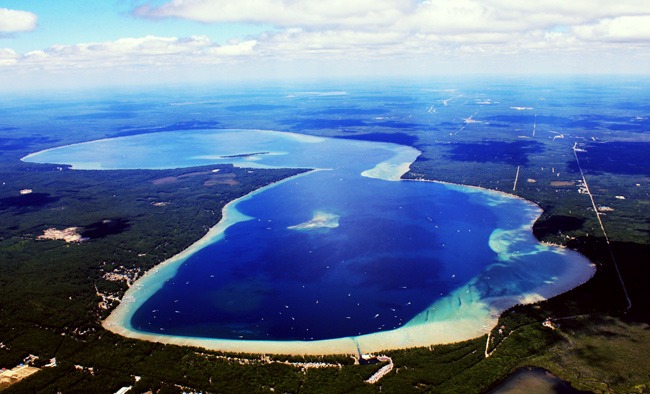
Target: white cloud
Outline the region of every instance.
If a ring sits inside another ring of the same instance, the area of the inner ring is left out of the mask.
[[[523,34],[539,31],[552,31],[560,27],[567,29],[576,26],[595,23],[601,20],[611,18],[650,15],[650,2],[631,0],[615,2],[600,2],[592,0],[574,0],[570,1],[560,0],[535,1],[491,0],[480,1],[474,0],[426,0],[419,4],[414,13],[404,15],[393,25],[399,29],[444,35],[470,35],[478,33],[514,33]]]
[[[296,28],[277,32],[264,34],[259,37],[259,50],[265,54],[280,57],[308,57],[316,54],[327,55],[339,55],[348,56],[352,54],[356,56],[374,56],[388,52],[393,52],[397,47],[401,47],[407,37],[404,33],[390,31],[374,33],[362,31],[342,30],[308,31]]]
[[[578,26],[573,29],[573,33],[581,39],[589,41],[621,42],[626,43],[650,43],[650,15],[644,15],[642,16],[626,16],[610,19],[602,20],[594,24]]]
[[[14,65],[17,63],[17,59],[19,56],[15,51],[9,48],[0,48],[0,66],[7,65]]]
[[[283,27],[317,28],[321,26],[336,26],[348,28],[375,27],[390,25],[411,25],[411,29],[469,31],[483,30],[498,31],[515,29],[526,30],[545,28],[566,24],[572,25],[589,23],[599,19],[650,14],[650,2],[643,0],[571,0],[422,0],[244,0],[235,2],[228,0],[172,0],[158,6],[146,5],[135,8],[134,14],[142,17],[157,18],[173,17],[209,23],[239,22],[265,23]]]
[[[437,66],[452,71],[463,69],[479,72],[512,70],[516,71],[537,70],[570,70],[623,69],[615,64],[607,64],[601,59],[610,59],[612,63],[639,64],[636,59],[650,56],[650,0],[636,0],[376,0],[168,0],[143,6],[134,10],[135,15],[147,18],[177,18],[207,23],[235,22],[268,24],[275,28],[256,36],[253,50],[256,60],[274,62],[282,67],[308,63],[354,66],[360,64],[367,66],[370,72],[392,64],[396,70],[420,65],[433,69]],[[329,71],[336,67],[328,66],[323,69]]]
[[[203,54],[210,55],[233,57],[252,55],[256,46],[259,43],[255,40],[246,40],[248,41],[238,42],[236,41],[226,45],[216,47],[212,47],[205,50]]]
[[[222,0],[174,0],[157,7],[147,5],[141,6],[134,10],[134,14],[142,17],[157,18],[174,17],[210,23],[233,22],[268,23],[283,27],[302,26],[375,26],[391,24],[402,15],[409,12],[415,7],[415,0],[292,0],[244,0],[240,1]]]
[[[397,69],[419,65],[426,69],[440,63],[450,71],[465,67],[469,70],[487,70],[484,64],[492,64],[492,71],[502,71],[498,63],[517,70],[533,67],[546,70],[545,66],[558,59],[558,69],[565,70],[567,64],[579,70],[586,59],[627,59],[626,63],[642,64],[628,60],[650,56],[650,0],[601,1],[597,0],[250,0],[170,0],[158,5],[145,5],[133,11],[138,16],[152,18],[179,18],[208,23],[236,22],[269,24],[276,27],[256,36],[219,45],[206,36],[174,37],[150,36],[118,39],[111,41],[61,45],[21,54],[8,49],[0,49],[0,67],[31,70],[116,70],[137,69],[145,73],[162,69],[195,69],[203,66],[236,64],[231,70],[255,69],[274,70],[280,72],[292,67],[300,72],[304,64],[323,65],[324,72],[331,72],[336,67],[367,66],[372,72],[390,63]],[[591,61],[591,67],[607,67],[606,61]],[[635,51],[625,52],[631,46]]]
[[[32,13],[24,11],[13,10],[5,8],[0,8],[0,33],[7,33],[27,31],[31,31],[36,28],[37,16]]]
[[[218,45],[205,36],[194,36],[182,38],[171,37],[146,36],[137,38],[124,38],[112,41],[93,43],[82,43],[74,45],[56,45],[44,50],[33,51],[20,55],[9,49],[0,50],[0,65],[17,65],[27,68],[51,70],[58,70],[72,68],[108,68],[118,66],[172,66],[186,64],[211,64],[223,62],[239,56],[247,56],[252,54],[257,42],[253,40],[240,42],[236,41],[225,45]]]

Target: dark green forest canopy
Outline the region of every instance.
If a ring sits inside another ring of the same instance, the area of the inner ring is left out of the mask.
[[[262,103],[233,105],[224,110],[239,116],[221,120],[176,118],[161,129],[132,123],[133,108],[119,106],[110,117],[100,112],[73,119],[88,123],[120,117],[115,126],[86,136],[55,134],[46,136],[2,125],[0,149],[0,282],[0,368],[14,368],[31,353],[39,357],[35,364],[40,367],[56,356],[57,367],[48,367],[5,392],[110,392],[135,384],[135,392],[179,392],[183,389],[214,392],[263,392],[273,388],[278,392],[389,392],[481,392],[491,387],[520,365],[539,364],[585,389],[594,390],[604,383],[622,392],[644,383],[640,373],[613,372],[590,385],[580,381],[580,362],[598,354],[598,340],[616,331],[617,344],[631,353],[647,353],[647,343],[633,343],[634,336],[650,321],[646,283],[650,273],[645,258],[649,250],[646,141],[589,143],[578,156],[598,205],[616,207],[601,217],[611,240],[607,245],[588,196],[578,192],[580,175],[572,149],[574,140],[545,138],[533,142],[512,135],[512,125],[530,125],[535,116],[487,119],[492,125],[479,125],[455,141],[458,124],[424,125],[422,118],[404,122],[354,118],[359,114],[377,115],[383,112],[359,107],[360,113],[336,107],[311,119],[277,121],[306,134],[396,142],[415,146],[423,152],[404,177],[462,183],[513,193],[539,204],[545,211],[533,228],[538,239],[572,247],[589,257],[599,268],[594,278],[583,286],[541,304],[515,307],[505,313],[491,334],[490,357],[485,359],[486,337],[451,345],[388,352],[399,372],[386,375],[377,386],[363,382],[383,365],[356,366],[350,356],[306,357],[273,356],[276,361],[319,361],[342,366],[305,370],[289,365],[257,361],[244,365],[226,359],[219,353],[121,338],[104,330],[99,324],[109,311],[99,307],[99,293],[120,296],[127,288],[126,282],[105,280],[108,272],[142,273],[188,247],[219,221],[224,204],[258,188],[305,171],[292,169],[252,170],[221,166],[167,170],[74,171],[64,166],[25,164],[18,159],[33,151],[88,139],[174,130],[241,127],[243,112],[253,124],[270,111],[286,108]],[[637,122],[584,116],[569,120],[537,116],[537,123],[559,127],[594,127],[606,134],[627,124],[640,136]],[[79,243],[37,239],[48,228],[64,229],[75,226],[88,241]],[[566,371],[553,370],[553,361],[564,355],[553,352],[571,342],[585,344]],[[626,286],[633,307],[628,311],[612,253]],[[560,331],[547,329],[540,324],[550,316],[561,321]],[[219,183],[211,179],[214,168],[237,182]],[[620,150],[631,153],[636,159],[628,163]],[[260,360],[260,355],[236,355],[251,360]],[[519,171],[517,190],[512,188]]]

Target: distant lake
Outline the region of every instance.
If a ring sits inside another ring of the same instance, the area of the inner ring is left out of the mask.
[[[575,390],[569,383],[560,379],[543,369],[539,368],[521,368],[517,370],[498,386],[487,393],[490,394],[572,394],[589,393],[586,391]]]
[[[315,137],[291,133],[251,130],[190,130],[129,136],[95,141],[42,151],[24,158],[29,162],[71,164],[77,169],[158,169],[229,163],[251,169],[270,167],[310,168],[315,170],[262,189],[227,206],[220,228],[190,252],[139,281],[128,293],[132,301],[121,324],[130,331],[175,337],[267,341],[309,341],[354,337],[360,344],[369,333],[406,333],[405,328],[460,321],[473,323],[472,336],[490,330],[481,323],[513,304],[553,296],[584,282],[594,273],[587,259],[575,252],[541,244],[531,235],[531,225],[541,212],[537,206],[518,198],[477,188],[430,182],[398,180],[420,153],[414,148],[391,143]],[[434,340],[411,337],[437,335],[425,330],[407,334],[410,345]]]

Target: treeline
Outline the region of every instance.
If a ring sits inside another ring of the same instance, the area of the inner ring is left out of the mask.
[[[348,355],[325,357],[273,357],[279,360],[342,363],[342,368],[303,369],[283,364],[252,363],[244,365],[221,358],[222,354],[198,349],[131,340],[108,333],[98,324],[103,316],[95,290],[118,294],[127,289],[125,283],[102,280],[103,275],[119,266],[144,271],[191,245],[220,219],[222,205],[264,185],[298,173],[303,170],[242,170],[227,165],[175,170],[75,171],[55,166],[10,163],[0,169],[3,186],[0,190],[0,344],[0,367],[12,368],[30,354],[40,356],[36,366],[43,366],[56,356],[57,367],[50,367],[7,389],[7,393],[55,392],[112,393],[124,386],[134,385],[134,392],[174,393],[193,390],[211,392],[305,392],[341,393],[346,392],[450,392],[479,393],[493,386],[511,372],[562,339],[557,333],[540,325],[548,317],[559,318],[584,314],[622,317],[629,320],[648,321],[648,293],[645,288],[649,272],[644,259],[649,252],[647,243],[622,242],[626,237],[615,234],[611,247],[621,263],[622,272],[635,306],[624,315],[625,300],[606,243],[597,235],[594,215],[585,196],[572,189],[553,189],[539,184],[550,181],[547,174],[536,174],[537,183],[526,183],[518,189],[520,195],[541,204],[546,211],[541,224],[536,226],[536,235],[543,240],[561,242],[583,253],[599,266],[595,277],[584,285],[541,304],[515,307],[503,314],[492,335],[490,351],[497,349],[488,359],[484,358],[486,336],[457,344],[388,352],[395,364],[395,371],[373,386],[363,382],[382,365],[357,366]],[[426,157],[413,167],[415,175],[507,191],[512,188],[513,166],[501,163],[489,163],[497,172],[471,171],[473,163],[447,161],[445,165]],[[36,239],[46,228],[88,227],[105,220],[114,220],[125,225],[117,230],[78,244]],[[219,174],[233,174],[238,184],[206,184],[212,170],[219,168]],[[623,213],[638,223],[643,214],[632,210]],[[259,359],[259,355],[230,355],[238,358]],[[571,181],[574,175],[563,175],[562,181]],[[32,189],[32,194],[19,194],[22,189]]]
[[[120,387],[134,385],[135,392],[181,392],[185,390],[216,392],[267,392],[272,388],[279,392],[401,392],[424,389],[436,391],[452,387],[464,387],[466,392],[479,392],[472,384],[463,385],[455,376],[465,376],[468,383],[480,379],[488,384],[504,377],[521,357],[515,357],[488,375],[482,370],[484,338],[448,346],[391,352],[398,373],[388,375],[375,386],[363,382],[383,365],[354,365],[350,355],[316,357],[272,356],[275,360],[295,362],[312,361],[343,365],[338,367],[304,369],[280,363],[253,362],[245,365],[222,358],[222,354],[203,350],[127,339],[102,330],[96,289],[118,293],[126,289],[124,282],[112,282],[101,279],[104,274],[119,266],[146,270],[168,257],[186,248],[220,219],[221,209],[225,203],[268,183],[296,174],[300,170],[243,170],[221,165],[219,173],[233,173],[239,185],[203,185],[214,166],[196,169],[148,171],[76,171],[24,164],[4,173],[5,177],[15,187],[3,189],[0,198],[17,197],[19,189],[28,187],[51,197],[35,205],[5,205],[0,211],[0,252],[3,265],[0,275],[0,340],[6,347],[0,350],[0,367],[14,367],[30,354],[39,356],[36,366],[43,366],[56,356],[57,366],[48,368],[7,389],[8,393],[35,392],[116,392]],[[81,243],[35,239],[46,228],[82,227],[113,218],[127,224],[118,231]],[[257,361],[260,355],[232,355]],[[165,178],[166,182],[153,182]]]
[[[118,294],[126,289],[125,283],[105,281],[101,276],[119,266],[139,269],[144,272],[165,259],[183,250],[198,239],[221,219],[221,210],[226,203],[258,188],[304,171],[287,169],[252,171],[223,166],[176,170],[75,171],[48,165],[19,164],[2,169],[0,176],[5,184],[0,190],[0,340],[5,346],[0,351],[0,367],[14,367],[29,353],[38,353],[41,358],[54,357],[64,335],[82,338],[100,330],[96,289]],[[106,220],[116,220],[128,224],[118,232],[79,243],[67,243],[62,240],[37,240],[45,229],[89,226]],[[221,174],[232,174],[238,183],[233,185],[220,184],[203,186],[214,168]],[[176,179],[172,182],[156,184],[155,180],[163,178]],[[33,192],[49,198],[31,199]],[[30,189],[32,193],[20,194],[23,189]]]

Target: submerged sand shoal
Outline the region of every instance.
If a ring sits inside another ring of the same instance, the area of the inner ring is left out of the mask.
[[[476,277],[444,298],[435,302],[403,326],[397,329],[357,336],[314,341],[265,341],[221,339],[188,337],[142,332],[134,329],[130,323],[131,317],[136,310],[164,285],[165,281],[174,277],[179,266],[191,255],[205,246],[219,240],[227,228],[235,223],[251,219],[236,210],[237,204],[274,185],[269,185],[231,202],[224,207],[222,220],[203,237],[184,251],[153,268],[131,286],[118,306],[102,324],[106,329],[127,337],[173,344],[195,346],[224,351],[255,353],[301,354],[351,354],[375,352],[383,350],[456,342],[477,337],[489,332],[496,323],[500,312],[517,303],[533,302],[565,292],[589,279],[595,271],[586,259],[575,252],[540,244],[527,253],[532,254],[551,251],[561,256],[562,261],[568,264],[561,277],[542,283],[522,294],[497,297],[485,293],[486,277]],[[399,182],[419,153],[416,149],[399,145],[384,147],[392,153],[392,157],[364,170],[361,176]],[[502,259],[501,266],[517,261],[517,251],[509,248],[508,241],[515,240],[524,232],[532,230],[532,225],[542,212],[540,208],[526,200],[530,207],[521,214],[531,220],[519,229],[495,229],[489,245]],[[489,205],[500,203],[504,197],[520,198],[512,195],[471,186],[446,184],[450,188],[470,193],[483,193]],[[289,133],[254,131],[243,131],[272,137],[313,144],[326,140]],[[335,219],[329,221],[318,220],[304,223],[305,228],[322,225],[335,226]],[[241,162],[234,158],[232,164],[242,167],[264,166],[258,163]],[[84,164],[92,167],[95,163],[91,161]],[[222,159],[225,152],[218,152]]]
[[[206,349],[229,352],[304,355],[375,353],[386,350],[417,347],[458,342],[475,338],[489,333],[496,324],[502,311],[513,305],[537,302],[565,292],[587,281],[596,270],[588,261],[570,261],[564,276],[551,283],[540,284],[537,289],[517,297],[495,297],[482,300],[477,285],[476,278],[444,298],[437,301],[401,328],[357,336],[311,341],[273,341],[224,339],[156,334],[135,330],[130,323],[130,319],[135,310],[161,287],[165,280],[173,277],[178,267],[185,259],[204,246],[220,239],[225,229],[237,222],[250,219],[237,211],[236,204],[274,185],[274,183],[231,202],[224,207],[222,220],[201,239],[181,253],[156,266],[134,284],[126,293],[122,301],[103,323],[103,327],[117,334],[132,338],[177,345],[201,347]],[[520,198],[516,196],[471,186],[473,192],[493,193],[499,197]],[[553,245],[542,245],[560,254],[578,253]],[[532,225],[541,213],[541,209],[531,203],[536,215],[525,228],[532,232]],[[447,185],[456,189],[464,185]],[[429,310],[433,318],[429,321]]]
[[[498,311],[489,309],[486,304],[479,302],[465,302],[448,321],[433,321],[422,323],[409,324],[397,329],[358,336],[312,341],[271,341],[219,339],[196,337],[186,337],[142,332],[132,329],[128,323],[132,308],[138,306],[131,302],[123,303],[103,322],[103,327],[117,334],[133,338],[169,344],[200,347],[212,350],[243,353],[307,355],[344,354],[373,353],[390,349],[406,348],[458,342],[483,335],[490,331],[497,321]],[[455,297],[462,293],[468,294],[465,288],[455,291]]]

